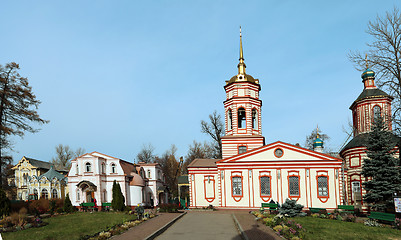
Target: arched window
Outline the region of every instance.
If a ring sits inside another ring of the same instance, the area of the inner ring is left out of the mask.
[[[232,130],[232,111],[230,108],[228,111],[228,130]]]
[[[41,198],[48,199],[48,193],[47,189],[43,189],[41,194]]]
[[[318,196],[321,197],[327,197],[328,195],[328,180],[327,176],[318,176]]]
[[[111,165],[111,173],[116,173],[116,166],[113,162]]]
[[[105,170],[106,172],[105,168],[105,164],[103,163],[102,162],[101,167],[102,174],[105,174]]]
[[[299,192],[299,177],[297,176],[291,176],[287,179],[289,179],[289,195],[291,196],[298,197],[300,195]]]
[[[232,177],[232,190],[233,196],[242,196],[242,178],[240,177]]]
[[[78,176],[79,172],[79,166],[77,162],[76,167],[76,173]]]
[[[257,129],[258,128],[257,117],[257,113],[256,109],[252,109],[252,127],[253,129]]]
[[[272,195],[270,193],[270,177],[268,176],[262,176],[264,177],[260,177],[260,184],[261,196],[268,196]]]
[[[91,172],[91,164],[89,163],[87,163],[85,164],[86,168],[86,172]]]
[[[34,199],[37,200],[38,198],[38,190],[35,188],[33,192],[34,196]]]
[[[52,191],[52,197],[53,199],[57,199],[58,197],[57,191],[58,190],[54,189]]]
[[[381,115],[381,108],[377,105],[376,104],[373,108],[373,119],[374,121],[378,119]]]
[[[246,116],[245,109],[242,107],[238,109],[238,128],[246,128]]]

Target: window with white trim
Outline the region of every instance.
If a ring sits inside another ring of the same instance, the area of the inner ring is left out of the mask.
[[[260,183],[261,195],[270,196],[270,177],[268,176],[264,176],[260,178]]]
[[[292,196],[299,196],[299,177],[297,176],[290,176],[289,179],[289,195]]]
[[[232,177],[232,188],[233,196],[242,196],[242,178],[240,177]]]
[[[58,198],[57,190],[55,189],[53,189],[52,192],[52,198],[54,199]]]
[[[111,165],[111,173],[116,173],[116,166],[113,162]]]
[[[245,109],[242,107],[238,109],[238,128],[246,128],[246,116]]]
[[[327,197],[328,195],[328,178],[325,176],[318,176],[318,193],[320,197]]]
[[[86,172],[91,172],[91,165],[89,162],[85,164],[85,165],[86,169],[85,167]]]

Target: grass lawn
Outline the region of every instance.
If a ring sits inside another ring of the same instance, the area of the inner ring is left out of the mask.
[[[44,227],[36,228],[32,228],[18,232],[4,233],[2,235],[3,239],[7,240],[18,239],[31,239],[40,240],[44,239],[48,240],[59,239],[78,239],[82,236],[87,235],[91,235],[106,229],[106,228],[128,220],[132,220],[136,218],[134,215],[129,215],[124,213],[106,212],[101,212],[87,213],[80,212],[73,214],[60,216],[44,219],[43,221],[50,223]]]
[[[336,239],[345,239],[349,240],[356,239],[354,240],[367,239],[375,240],[382,239],[401,239],[401,230],[396,230],[389,227],[382,228],[378,227],[370,227],[366,226],[362,223],[356,223],[325,219],[309,217],[298,217],[293,219],[294,221],[301,224],[307,231],[305,239],[323,239],[327,240]]]

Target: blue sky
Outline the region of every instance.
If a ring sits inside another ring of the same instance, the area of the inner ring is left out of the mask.
[[[210,139],[200,132],[200,121],[216,110],[223,115],[224,85],[237,71],[240,24],[243,31],[244,56],[248,74],[260,79],[262,107],[262,130],[267,143],[278,141],[304,144],[305,138],[317,125],[332,138],[326,145],[333,150],[338,150],[348,136],[342,130],[351,118],[349,107],[363,89],[359,73],[346,57],[350,50],[366,50],[366,43],[373,40],[366,32],[368,22],[400,5],[399,1],[140,1],[4,1],[0,10],[0,25],[3,33],[0,39],[0,65],[13,61],[20,64],[22,76],[28,77],[34,92],[42,103],[39,108],[40,115],[51,123],[41,126],[41,131],[35,134],[27,133],[23,139],[15,138],[14,163],[24,156],[49,161],[55,154],[55,146],[61,143],[75,148],[82,147],[88,152],[96,151],[127,160],[133,161],[143,144],[152,143],[157,154],[161,154],[173,144],[177,146],[179,156],[184,156],[193,140],[202,141]]]

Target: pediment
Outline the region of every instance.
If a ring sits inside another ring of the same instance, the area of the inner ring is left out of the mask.
[[[342,161],[341,159],[325,154],[317,152],[297,146],[282,142],[278,141],[247,152],[224,159],[217,162],[217,164],[227,163],[244,162],[288,162],[311,161]],[[280,151],[276,151],[281,148],[282,152],[280,156]]]

